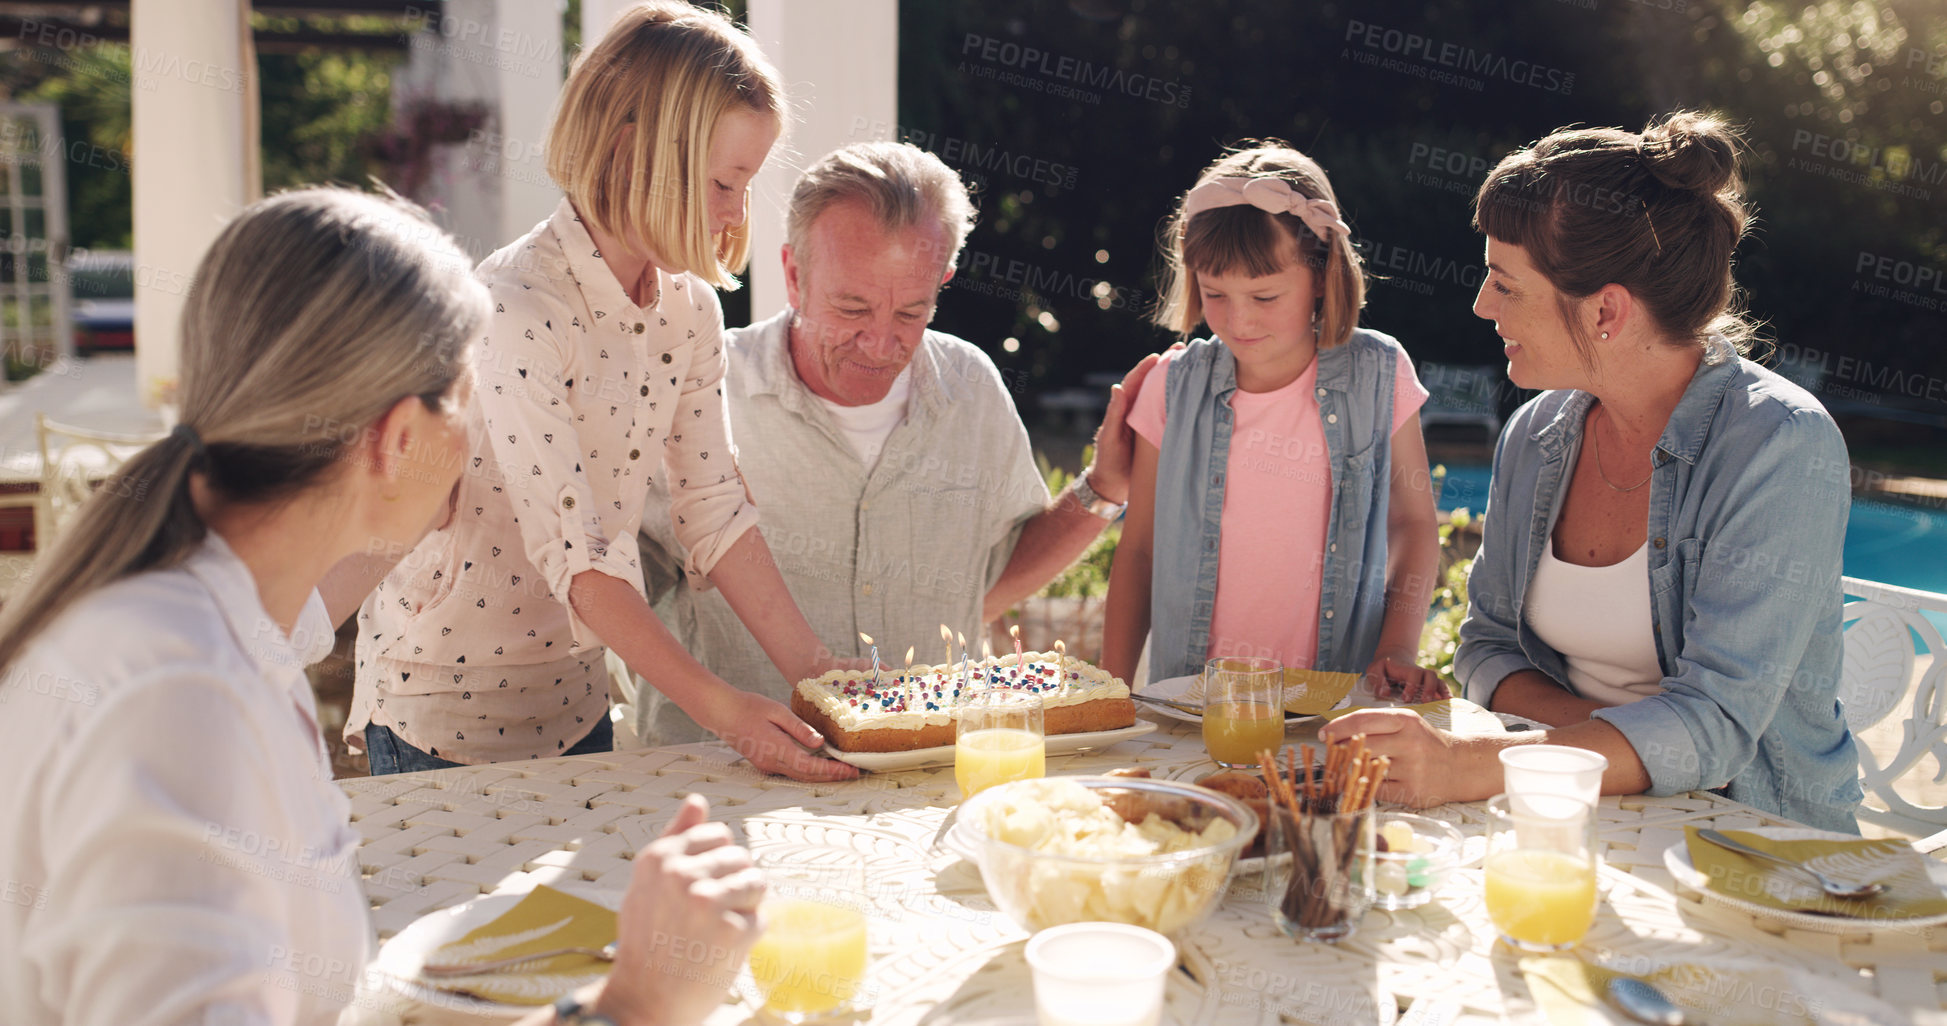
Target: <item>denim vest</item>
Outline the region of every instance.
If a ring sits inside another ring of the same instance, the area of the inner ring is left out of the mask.
[[[1387,560],[1387,514],[1395,379],[1400,358],[1398,341],[1382,333],[1359,328],[1345,345],[1317,351],[1316,397],[1330,460],[1333,492],[1322,571],[1316,579],[1291,582],[1293,587],[1321,589],[1315,669],[1362,672],[1374,655],[1383,623]],[[1155,488],[1149,673],[1150,681],[1199,672],[1207,654],[1214,608],[1228,456],[1236,420],[1229,400],[1236,387],[1235,359],[1219,339],[1194,340],[1170,365],[1165,385],[1165,422]]]

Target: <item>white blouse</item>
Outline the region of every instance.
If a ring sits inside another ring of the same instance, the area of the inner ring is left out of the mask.
[[[1537,637],[1564,657],[1569,682],[1576,694],[1614,707],[1662,693],[1662,673],[1654,640],[1648,574],[1647,543],[1621,562],[1603,567],[1589,567],[1563,562],[1553,555],[1552,544],[1544,544],[1536,573],[1525,598],[1524,617]]]
[[[290,639],[266,614],[246,565],[214,533],[181,567],[126,578],[82,599],[46,628],[0,679],[0,896],[0,1016],[8,1026],[162,1026],[166,1024],[319,1024],[332,1022],[350,999],[372,945],[347,797],[335,786],[303,666],[329,653],[334,632],[315,592]]]
[[[550,219],[483,262],[477,272],[496,304],[476,351],[477,399],[454,523],[423,540],[380,585],[361,610],[353,711],[344,736],[359,749],[367,721],[387,726],[414,747],[466,764],[558,755],[592,730],[608,702],[603,645],[567,602],[569,584],[577,574],[594,569],[643,589],[636,539],[651,468],[666,466],[675,497],[669,513],[690,557],[685,568],[693,587],[708,588],[707,573],[757,518],[737,469],[721,389],[725,365],[721,310],[713,291],[693,276],[658,273],[658,298],[650,308],[638,307],[625,293],[565,198]]]

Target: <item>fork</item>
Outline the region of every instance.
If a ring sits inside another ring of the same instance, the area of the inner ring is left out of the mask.
[[[422,976],[440,978],[446,977],[483,974],[516,967],[563,955],[577,954],[612,963],[616,956],[616,942],[611,942],[600,949],[581,947],[565,947],[489,961],[451,965],[423,965],[419,971]]]

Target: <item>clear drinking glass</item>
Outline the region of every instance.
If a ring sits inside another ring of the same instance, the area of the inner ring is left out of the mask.
[[[1228,768],[1257,768],[1259,751],[1276,751],[1284,737],[1283,686],[1282,666],[1275,660],[1252,657],[1224,657],[1207,660],[1204,671],[1204,708],[1201,733],[1213,761]]]
[[[1488,850],[1483,864],[1486,908],[1503,941],[1523,951],[1552,952],[1571,948],[1585,936],[1592,925],[1597,902],[1595,830],[1595,807],[1574,798],[1557,795],[1531,795],[1517,799],[1502,794],[1487,802]]]
[[[955,777],[964,800],[987,788],[1012,781],[1045,777],[1045,743],[1043,703],[1040,694],[1001,687],[985,687],[967,693],[956,707]]]
[[[1350,812],[1299,814],[1273,801],[1267,817],[1267,899],[1274,920],[1283,932],[1297,939],[1335,942],[1351,935],[1373,902],[1375,811],[1369,807]]]
[[[748,955],[751,975],[765,1010],[792,1024],[850,1015],[858,1002],[868,967],[867,924],[869,903],[862,858],[851,849],[795,846],[754,853],[766,877],[767,891],[759,913],[765,928]]]

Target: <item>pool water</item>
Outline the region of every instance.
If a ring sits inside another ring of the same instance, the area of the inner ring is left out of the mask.
[[[1843,553],[1845,576],[1937,593],[1947,593],[1947,510],[1899,505],[1855,497],[1851,507]],[[1480,512],[1487,504],[1490,467],[1482,465],[1449,465],[1438,504],[1441,511],[1464,507]]]

